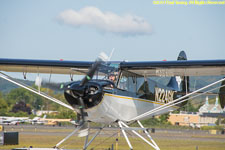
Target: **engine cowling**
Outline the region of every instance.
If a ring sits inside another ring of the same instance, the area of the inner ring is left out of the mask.
[[[102,89],[101,85],[96,82],[89,82],[83,86],[81,88],[80,83],[80,81],[76,82],[75,82],[68,84],[64,92],[65,97],[69,104],[70,104],[75,108],[80,106],[78,97],[82,96],[85,105],[85,109],[91,108],[92,107],[100,103],[100,102],[102,98]]]
[[[106,80],[93,80],[91,81],[90,81],[86,84],[84,86],[80,86],[81,81],[73,82],[67,85],[64,91],[64,93],[65,97],[69,104],[76,108],[77,108],[80,106],[79,101],[79,97],[82,97],[83,101],[84,101],[85,109],[91,108],[97,105],[101,102],[103,96],[103,92],[105,87],[114,87],[114,83],[111,82]]]

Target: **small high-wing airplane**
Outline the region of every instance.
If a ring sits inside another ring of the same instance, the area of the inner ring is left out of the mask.
[[[0,116],[0,124],[7,125],[18,125],[20,123],[28,122],[29,118],[27,117],[12,117]]]
[[[223,109],[225,105],[225,98],[224,94],[225,88],[225,80],[224,78],[192,92],[189,87],[189,76],[225,76],[225,60],[188,60],[184,51],[181,51],[176,61],[156,61],[134,62],[117,62],[109,61],[107,56],[102,52],[95,62],[79,61],[72,61],[36,60],[14,59],[0,59],[0,77],[28,90],[55,102],[77,112],[78,119],[76,123],[78,126],[73,133],[81,129],[85,123],[90,121],[108,125],[113,124],[118,124],[130,148],[133,148],[126,134],[125,130],[130,130],[155,149],[158,150],[159,148],[139,120],[142,120],[157,115],[163,114],[183,107],[189,99],[211,92],[216,89],[208,89],[216,84],[219,90],[220,104]],[[25,78],[27,73],[67,74],[72,78],[75,75],[86,75],[81,81],[72,81],[63,87],[65,97],[70,105],[64,103],[48,95],[19,82],[2,72],[22,72]],[[127,124],[137,121],[141,128],[151,140],[147,140],[137,132],[135,128],[130,128]],[[148,77],[171,77],[167,85],[161,85]],[[89,143],[85,142],[84,149],[86,149],[103,128],[100,129]],[[58,147],[63,141],[73,134],[71,134],[55,146]]]

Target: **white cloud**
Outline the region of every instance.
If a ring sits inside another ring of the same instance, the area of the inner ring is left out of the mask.
[[[58,17],[59,21],[64,23],[65,24],[71,25],[75,27],[82,26],[88,26],[96,28],[101,31],[108,32],[110,32],[125,35],[137,35],[150,34],[152,31],[150,24],[147,21],[140,17],[132,15],[126,15],[120,16],[114,13],[110,12],[103,12],[97,8],[95,7],[86,7],[78,11],[72,10],[66,10],[60,13]]]

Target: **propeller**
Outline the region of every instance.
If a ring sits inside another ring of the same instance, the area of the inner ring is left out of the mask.
[[[76,124],[80,126],[84,124],[85,120],[85,113],[84,108],[85,108],[84,104],[84,100],[83,98],[85,95],[85,86],[91,79],[92,81],[92,79],[94,75],[101,65],[102,63],[108,60],[108,58],[106,54],[102,52],[98,57],[91,67],[89,69],[87,73],[83,79],[81,81],[79,85],[79,86],[76,87],[76,90],[72,91],[77,95],[75,96],[79,96],[79,104],[80,114],[77,115],[77,121],[80,121],[80,119],[82,119],[80,123]]]
[[[103,52],[101,53],[100,54],[93,65],[92,64],[91,68],[89,68],[88,72],[84,78],[82,80],[80,86],[84,86],[88,81],[92,79],[96,71],[103,62],[108,60],[108,56],[104,53]]]
[[[96,72],[100,67],[103,63],[108,61],[108,56],[104,53],[102,52],[97,58],[90,68],[89,68],[87,73],[82,80],[77,82],[63,83],[53,83],[47,82],[42,80],[42,85],[52,89],[57,90],[59,91],[64,90],[64,92],[68,94],[77,100],[76,102],[76,106],[74,105],[72,106],[78,109],[79,109],[79,113],[77,115],[77,121],[76,125],[80,126],[84,124],[85,122],[85,114],[84,107],[85,109],[84,99],[86,96],[90,96],[91,93],[92,95],[92,89],[89,87],[88,82],[92,80]],[[67,97],[65,97],[70,104],[72,105],[70,102],[74,103],[74,99],[69,99],[69,101]],[[37,78],[38,83],[40,82],[40,78],[39,81]]]

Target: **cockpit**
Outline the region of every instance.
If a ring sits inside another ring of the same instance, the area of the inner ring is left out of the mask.
[[[145,77],[131,72],[125,71],[121,71],[118,78],[116,87],[120,90],[124,91],[127,94],[133,97],[137,97],[147,99],[152,99],[154,96],[153,92],[154,92],[156,84],[157,83],[152,82],[149,78],[145,78]],[[120,93],[121,95],[121,92]]]
[[[113,88],[112,86],[106,86],[102,88],[106,91],[104,92],[108,92],[120,95],[125,95],[133,97],[137,97],[147,99],[152,99],[154,96],[155,86],[156,88],[157,84],[149,79],[150,78],[144,78],[146,77],[124,70],[119,70],[119,63],[113,63],[109,64],[104,64],[100,67],[97,75],[97,79],[107,80],[113,83],[114,84]]]

